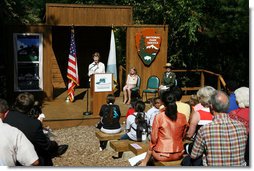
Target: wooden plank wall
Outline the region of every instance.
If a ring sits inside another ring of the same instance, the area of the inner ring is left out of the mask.
[[[127,28],[126,57],[126,72],[129,73],[129,68],[134,67],[137,69],[137,73],[141,78],[141,85],[140,92],[142,93],[143,89],[147,88],[146,87],[147,82],[148,78],[152,75],[154,75],[158,76],[161,81],[162,75],[165,70],[163,67],[166,64],[167,60],[168,35],[168,27],[167,25],[163,26],[153,25],[155,26],[148,26],[144,25],[140,26],[136,25],[138,26],[130,26]],[[155,28],[156,33],[161,35],[162,39],[160,50],[152,64],[148,67],[144,65],[144,64],[140,58],[137,51],[135,40],[136,33],[140,32],[142,29],[146,29],[147,28]]]
[[[130,6],[113,6],[91,5],[69,4],[59,4],[47,3],[46,6],[46,23],[50,25],[59,26],[68,26],[74,24],[72,25],[79,26],[113,26],[111,25],[118,26],[131,25],[132,23],[132,7]]]

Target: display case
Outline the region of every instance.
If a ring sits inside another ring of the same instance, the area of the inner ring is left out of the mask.
[[[43,53],[42,34],[38,33],[15,33],[13,34],[14,44],[14,91],[42,91],[43,89],[43,76],[42,72],[43,64]]]

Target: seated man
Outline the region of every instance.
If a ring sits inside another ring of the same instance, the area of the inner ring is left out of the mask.
[[[165,91],[169,89],[169,90],[176,85],[176,74],[171,71],[172,66],[171,63],[165,63],[167,64],[163,67],[167,69],[166,70],[163,74],[162,81],[162,83],[159,88],[160,92],[161,95],[164,91]]]

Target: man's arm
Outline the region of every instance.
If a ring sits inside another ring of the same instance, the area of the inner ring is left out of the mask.
[[[199,157],[203,154],[205,148],[205,144],[204,137],[202,134],[204,133],[202,133],[203,129],[201,128],[198,132],[196,137],[194,143],[190,156],[193,159],[195,159]]]

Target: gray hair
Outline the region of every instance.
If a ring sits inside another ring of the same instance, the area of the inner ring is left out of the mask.
[[[214,111],[220,113],[226,112],[228,110],[229,106],[229,99],[228,95],[225,92],[221,91],[217,91],[217,90],[211,95],[210,100],[210,102],[212,106]],[[225,98],[227,99],[223,99],[223,95]]]
[[[209,86],[206,86],[198,90],[197,95],[199,102],[205,107],[207,107],[209,104],[210,96],[216,91],[213,87]]]
[[[238,104],[239,108],[244,108],[249,107],[249,88],[247,87],[241,87],[239,88],[234,91],[236,98],[236,100]]]

